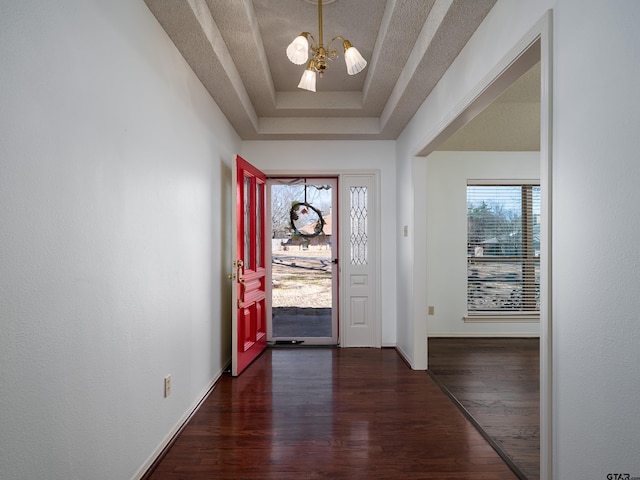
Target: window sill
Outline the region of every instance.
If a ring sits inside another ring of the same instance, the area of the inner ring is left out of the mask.
[[[498,322],[521,323],[539,323],[540,319],[539,314],[523,313],[499,313],[490,312],[486,313],[475,313],[471,314],[469,313],[462,318],[465,323],[491,323]]]

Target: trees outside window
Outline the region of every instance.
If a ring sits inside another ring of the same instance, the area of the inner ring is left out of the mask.
[[[478,185],[468,184],[467,189],[467,309],[469,314],[487,312],[519,312],[538,313],[540,308],[539,300],[540,264],[540,186],[532,184],[510,185]]]

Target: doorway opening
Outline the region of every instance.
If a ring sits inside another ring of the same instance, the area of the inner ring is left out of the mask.
[[[519,477],[530,480],[540,480],[540,367],[539,342],[540,294],[540,266],[546,260],[540,248],[541,229],[546,218],[541,215],[540,160],[540,104],[541,76],[540,47],[538,42],[530,47],[530,66],[482,112],[439,146],[432,156],[434,168],[439,154],[449,154],[448,169],[438,170],[438,179],[431,177],[431,184],[453,178],[462,186],[458,192],[466,204],[466,212],[460,211],[455,224],[449,217],[446,224],[456,225],[456,236],[466,239],[466,252],[456,252],[455,265],[466,266],[466,280],[461,275],[458,292],[465,294],[452,310],[462,313],[467,336],[448,335],[439,317],[432,319],[428,342],[429,370],[436,380],[469,416]],[[514,134],[504,126],[497,131],[490,130],[491,119],[498,112],[508,118]],[[440,259],[448,258],[451,251],[439,245],[432,253]],[[442,296],[436,286],[429,291],[434,299]],[[483,128],[482,139],[476,136],[477,128]],[[431,261],[432,270],[442,266]],[[444,282],[441,288],[453,289]],[[440,305],[440,313],[447,308]]]
[[[267,340],[273,344],[338,345],[338,240],[337,177],[322,178],[300,177],[293,178],[281,177],[267,179],[267,203],[269,210],[268,235],[271,240],[271,247],[268,251],[267,267],[269,271],[270,288],[267,294]]]
[[[494,432],[505,433],[508,426],[513,433],[507,440],[508,444],[500,445],[489,423],[477,422],[483,431],[494,440],[499,452],[520,478],[552,478],[551,454],[552,450],[551,420],[551,339],[550,335],[551,315],[550,273],[551,269],[551,191],[550,187],[551,155],[551,72],[550,11],[493,71],[491,84],[481,84],[476,96],[469,96],[470,102],[459,110],[450,124],[434,136],[420,153],[426,155],[441,149],[456,136],[459,144],[463,140],[462,136],[473,128],[473,124],[480,125],[486,106],[488,115],[493,107],[506,107],[505,98],[518,91],[522,79],[528,78],[536,81],[536,88],[530,91],[537,108],[529,110],[531,125],[538,128],[535,138],[538,147],[531,150],[538,153],[538,168],[541,189],[539,239],[540,244],[539,295],[539,335],[524,331],[525,319],[504,317],[495,321],[501,326],[499,332],[482,332],[479,336],[488,337],[491,333],[504,351],[506,342],[523,342],[531,355],[528,360],[522,356],[525,349],[520,345],[514,348],[520,362],[532,360],[532,365],[521,369],[522,374],[508,389],[509,394],[516,390],[529,394],[530,399],[510,397],[503,411],[496,408],[505,399],[504,394],[494,403],[474,386],[481,384],[496,391],[495,384],[490,384],[478,377],[472,377],[459,359],[469,360],[471,347],[456,337],[446,347],[446,355],[455,356],[454,346],[461,354],[446,363],[438,379],[443,380],[443,371],[452,372],[451,364],[456,363],[455,370],[465,375],[465,380],[474,383],[473,393],[467,404],[446,383],[442,383],[464,409],[477,420],[481,413],[471,413],[472,409],[483,403],[492,407],[490,418],[495,419],[498,412],[503,422]],[[438,368],[438,345],[450,339],[436,339],[432,333],[428,338],[429,349],[429,367]],[[484,140],[513,140],[520,137],[505,132],[504,127],[496,136],[484,132]],[[527,148],[509,146],[501,149],[493,147],[485,151],[522,152]],[[502,365],[512,369],[516,361],[503,358],[492,365]],[[480,345],[479,350],[493,354],[499,349],[495,346]],[[526,430],[513,421],[514,413],[521,414],[521,421],[526,424]],[[451,378],[450,383],[468,391],[467,386]],[[506,376],[501,372],[493,376],[504,385]],[[471,367],[479,367],[482,360],[474,357]],[[488,317],[475,324],[486,323],[496,320]],[[526,386],[522,381],[525,377],[534,383]],[[517,403],[531,408],[510,408]],[[484,149],[475,146],[468,151],[479,152]],[[529,443],[524,449],[521,445],[523,438]],[[509,323],[514,324],[508,332],[505,326]],[[513,339],[499,338],[504,336],[522,337]],[[479,343],[488,339],[476,338]],[[473,137],[465,135],[465,142]],[[461,337],[457,334],[441,336]],[[470,321],[470,316],[465,316],[465,322]],[[454,148],[459,152],[467,148]]]

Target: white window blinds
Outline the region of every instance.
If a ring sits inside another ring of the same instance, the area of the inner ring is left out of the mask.
[[[468,277],[467,308],[469,314],[488,312],[539,312],[540,252],[540,186],[531,184],[490,185],[470,183],[467,187],[467,273]]]

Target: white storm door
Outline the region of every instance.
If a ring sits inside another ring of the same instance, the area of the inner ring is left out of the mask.
[[[338,283],[338,215],[337,206],[338,192],[338,177],[322,178],[315,177],[301,178],[281,177],[267,179],[267,204],[270,208],[267,237],[272,239],[271,249],[267,249],[268,288],[267,301],[267,342],[302,343],[306,345],[338,345],[339,326],[338,321],[339,302]],[[320,235],[316,229],[319,219],[314,210],[320,214],[324,223]],[[292,208],[297,204],[307,208]],[[295,213],[296,221],[292,220],[291,213]]]
[[[381,323],[379,302],[380,262],[379,239],[379,220],[378,180],[375,174],[340,175],[341,253],[340,257],[341,279],[341,347],[381,347]]]

